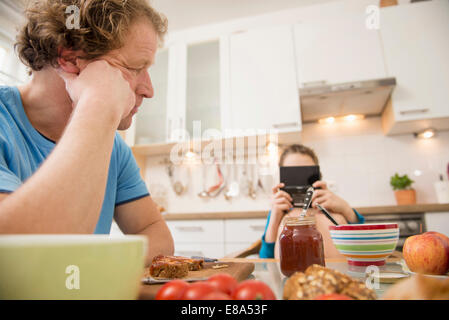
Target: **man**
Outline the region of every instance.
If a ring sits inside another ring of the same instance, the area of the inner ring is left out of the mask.
[[[128,128],[143,99],[153,97],[153,87],[147,70],[154,62],[156,50],[166,31],[166,20],[143,0],[47,0],[34,2],[27,10],[27,23],[20,33],[16,47],[21,60],[31,69],[33,76],[31,82],[21,87],[0,87],[0,233],[50,233],[109,234],[113,217],[125,234],[142,234],[148,236],[149,248],[147,262],[156,254],[173,254],[173,240],[166,224],[148,193],[130,149],[115,131]],[[76,5],[79,10],[79,28],[66,28],[67,5]]]

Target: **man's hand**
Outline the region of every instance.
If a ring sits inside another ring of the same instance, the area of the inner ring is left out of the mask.
[[[313,188],[322,188],[320,189],[316,189],[312,197],[312,207],[317,208],[316,204],[319,204],[328,210],[334,213],[338,213],[343,215],[348,221],[353,223],[357,221],[357,217],[352,209],[346,201],[336,195],[328,189],[326,182],[322,181],[318,181],[313,184]]]
[[[66,89],[73,103],[73,107],[76,108],[80,100],[85,99],[92,103],[86,104],[89,108],[93,108],[99,103],[103,108],[96,111],[105,113],[104,106],[110,109],[110,112],[117,116],[119,120],[127,116],[135,105],[135,94],[131,89],[129,83],[124,77],[121,71],[117,68],[112,66],[104,60],[98,60],[89,63],[83,68],[79,75],[72,73],[65,72],[61,69],[58,69],[58,73],[64,81],[66,85]]]

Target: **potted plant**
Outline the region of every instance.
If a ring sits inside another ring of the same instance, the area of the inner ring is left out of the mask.
[[[395,192],[395,197],[398,205],[407,205],[416,204],[416,191],[410,187],[415,182],[409,178],[408,175],[399,176],[397,172],[390,180],[390,184]]]

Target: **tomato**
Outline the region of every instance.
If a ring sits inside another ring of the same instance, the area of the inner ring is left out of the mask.
[[[315,300],[353,300],[353,299],[345,295],[339,294],[335,294],[336,293],[332,294],[323,294],[318,296],[313,299]]]
[[[210,293],[201,298],[200,300],[232,300],[230,296],[227,294],[219,291],[215,291],[215,292]]]
[[[199,300],[210,293],[217,292],[217,291],[214,286],[206,282],[197,282],[192,284],[184,291],[184,293],[181,299],[184,300]]]
[[[211,276],[207,281],[207,282],[214,286],[217,290],[226,294],[230,295],[236,287],[237,287],[238,283],[236,279],[230,275],[226,273],[221,273]]]
[[[268,285],[261,281],[257,280],[247,280],[242,282],[237,286],[232,294],[232,298],[235,300],[277,300],[275,295]]]
[[[158,291],[155,298],[157,300],[180,300],[184,292],[190,285],[190,284],[184,281],[180,280],[172,280],[172,281],[165,283]]]

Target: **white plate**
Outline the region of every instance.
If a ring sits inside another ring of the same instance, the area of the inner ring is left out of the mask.
[[[412,274],[419,274],[410,270],[407,265],[405,261],[405,260],[401,259],[403,260],[398,261],[397,263],[402,266],[402,268],[405,273]],[[449,277],[449,275],[448,274],[444,275],[437,275],[425,274],[421,274],[427,277],[437,278],[442,279],[448,279]]]

